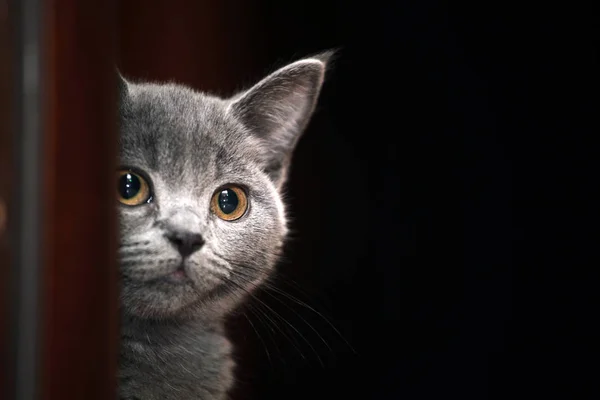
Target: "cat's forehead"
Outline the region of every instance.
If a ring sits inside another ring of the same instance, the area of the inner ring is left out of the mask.
[[[180,177],[187,174],[219,172],[215,170],[234,166],[242,147],[242,127],[226,113],[227,104],[224,100],[192,91],[192,90],[174,85],[132,85],[127,99],[123,100],[121,106],[121,137],[120,152],[122,164],[157,171],[168,177]],[[223,160],[230,160],[227,165],[223,165]]]

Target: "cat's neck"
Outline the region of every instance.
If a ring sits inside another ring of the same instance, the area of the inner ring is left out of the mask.
[[[234,364],[231,358],[232,345],[224,335],[224,325],[221,319],[188,318],[184,319],[154,320],[131,317],[123,317],[121,334],[120,369],[119,374],[121,398],[197,399],[202,398],[225,399],[227,391],[233,383],[233,370]]]
[[[203,333],[213,335],[224,335],[224,321],[220,318],[207,318],[203,317],[187,318],[160,319],[147,319],[123,314],[122,318],[121,335],[123,340],[129,339],[142,342],[149,341],[161,343],[169,343],[182,340],[189,332],[193,332],[198,335]]]

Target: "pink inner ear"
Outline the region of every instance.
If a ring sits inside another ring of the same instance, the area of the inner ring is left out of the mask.
[[[266,77],[244,93],[234,99],[230,109],[250,128],[266,137],[274,135],[294,138],[300,135],[307,124],[316,103],[323,82],[326,65],[324,61],[315,58],[296,61],[278,70]]]

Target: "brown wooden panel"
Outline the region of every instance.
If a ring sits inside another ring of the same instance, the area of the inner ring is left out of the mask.
[[[118,54],[119,66],[125,76],[143,80],[176,81],[201,90],[229,94],[244,85],[250,84],[266,70],[264,43],[261,36],[261,23],[254,1],[184,0],[175,2],[163,0],[149,2],[145,0],[129,0],[118,3]]]
[[[44,106],[45,119],[44,166],[44,206],[42,312],[41,399],[115,399],[118,325],[117,320],[117,278],[115,260],[114,172],[116,167],[116,89],[114,69],[114,0],[56,0],[45,2],[44,26],[46,51],[43,60],[45,93]]]

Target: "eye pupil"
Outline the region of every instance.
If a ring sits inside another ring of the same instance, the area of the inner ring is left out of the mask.
[[[123,174],[119,180],[118,187],[119,193],[123,199],[130,199],[136,196],[140,191],[141,187],[141,183],[140,179],[136,176],[132,174]]]
[[[236,210],[239,204],[239,200],[237,195],[234,190],[229,189],[225,189],[220,192],[218,199],[218,205],[222,212],[226,214],[230,214]]]

